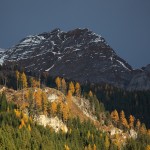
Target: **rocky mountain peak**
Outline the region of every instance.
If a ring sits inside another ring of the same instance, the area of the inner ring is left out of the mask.
[[[20,66],[24,67],[27,71],[31,71],[40,73],[44,71],[48,72],[53,76],[60,76],[65,78],[79,81],[83,83],[87,82],[94,83],[107,83],[115,85],[113,86],[118,86],[122,88],[128,88],[128,85],[135,74],[138,74],[139,72],[132,69],[132,68],[126,61],[119,57],[102,36],[97,34],[86,28],[83,29],[79,28],[66,32],[62,31],[58,27],[50,32],[46,32],[36,35],[31,35],[21,40],[18,44],[4,52],[0,57],[5,63],[11,65],[12,62]],[[142,73],[145,71],[141,71]]]

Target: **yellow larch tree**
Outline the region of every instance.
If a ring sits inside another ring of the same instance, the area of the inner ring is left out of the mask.
[[[138,132],[141,126],[141,123],[139,119],[137,119],[136,125],[136,129]]]
[[[124,127],[128,128],[129,127],[126,117],[125,119],[125,114],[123,110],[120,112],[120,122]]]
[[[147,131],[146,127],[144,123],[143,122],[140,128],[140,133],[145,134],[147,133]]]
[[[90,90],[88,95],[91,97],[93,97],[93,94],[91,90]]]
[[[105,149],[108,150],[109,149],[110,143],[108,136],[106,134],[105,139],[105,143],[104,141]]]
[[[59,77],[58,76],[55,80],[56,86],[57,84],[57,89],[60,90],[61,86],[61,78]]]
[[[42,99],[41,95],[42,93],[40,89],[37,89],[34,95],[35,102],[36,106],[36,109],[39,111],[41,111],[42,107]]]
[[[129,126],[130,128],[134,128],[134,123],[135,119],[134,116],[130,115],[129,118]]]
[[[75,85],[75,92],[76,96],[78,96],[79,98],[81,90],[80,89],[80,84],[77,82]]]
[[[51,109],[53,117],[56,113],[57,111],[57,103],[56,102],[52,102],[51,105]]]
[[[26,88],[27,86],[27,79],[25,74],[24,71],[21,75],[22,87],[22,88]]]
[[[70,150],[69,146],[65,144],[65,150]]]
[[[65,95],[66,93],[67,87],[65,79],[63,78],[61,82],[62,87],[62,91]]]
[[[46,93],[44,92],[42,92],[42,110],[44,115],[47,115],[47,102],[48,104]]]
[[[117,110],[115,108],[115,110],[111,112],[111,117],[112,119],[115,123],[116,125],[119,121],[119,116]]]
[[[150,145],[147,145],[146,148],[146,150],[150,150]]]
[[[97,148],[95,144],[94,143],[93,150],[97,150]]]
[[[69,84],[69,90],[73,95],[75,91],[74,83],[71,81]]]
[[[63,121],[67,122],[66,121],[68,120],[69,116],[69,109],[67,104],[65,105],[64,105],[62,110],[63,116]]]
[[[72,100],[72,93],[69,89],[67,96],[66,95],[66,99],[68,106],[69,110],[71,108]]]

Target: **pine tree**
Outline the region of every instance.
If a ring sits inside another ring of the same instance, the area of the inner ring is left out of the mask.
[[[6,94],[3,92],[0,98],[0,110],[3,111],[7,111],[8,105],[6,97]]]
[[[17,82],[17,91],[18,89],[18,85],[19,83],[18,84],[19,80],[19,75],[20,77],[19,73],[20,74],[17,70],[16,72],[16,76]]]

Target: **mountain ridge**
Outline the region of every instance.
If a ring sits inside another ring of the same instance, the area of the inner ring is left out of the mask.
[[[50,32],[44,32],[40,34],[36,35],[31,35],[21,40],[18,44],[2,53],[0,57],[4,59],[4,63],[9,65],[14,64],[23,67],[28,71],[33,71],[40,74],[40,73],[45,71],[50,73],[53,77],[60,76],[69,79],[78,81],[82,83],[99,83],[97,84],[106,83],[111,84],[115,86],[129,90],[146,90],[150,89],[150,78],[149,74],[146,69],[138,70],[134,70],[126,61],[119,57],[113,49],[109,45],[103,37],[97,34],[86,28],[82,29],[78,28],[67,32],[61,31],[58,27]],[[147,82],[146,84],[145,79]]]

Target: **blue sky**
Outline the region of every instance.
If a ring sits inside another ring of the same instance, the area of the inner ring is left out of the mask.
[[[16,44],[23,38],[28,35],[36,34],[47,31],[51,31],[55,28],[59,28],[62,30],[67,31],[78,27],[83,28],[88,28],[99,34],[103,36],[111,47],[115,50],[117,54],[128,62],[134,68],[139,68],[148,64],[150,64],[150,4],[150,0],[121,0],[67,0],[23,0],[25,1],[17,0],[0,0],[0,48],[7,48],[11,47]]]

